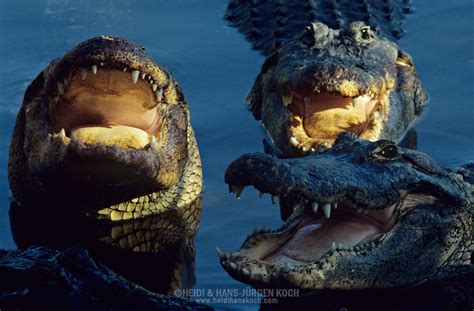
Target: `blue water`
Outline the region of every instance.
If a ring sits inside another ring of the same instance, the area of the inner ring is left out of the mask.
[[[190,105],[192,120],[201,153],[204,172],[204,205],[200,230],[196,239],[197,288],[201,289],[246,287],[228,276],[220,266],[214,248],[218,246],[227,251],[237,249],[244,238],[255,226],[267,225],[273,227],[280,223],[278,209],[271,204],[269,197],[260,200],[254,191],[246,189],[239,201],[229,194],[223,180],[224,170],[231,161],[243,153],[261,150],[262,130],[245,107],[244,99],[258,72],[263,59],[234,28],[230,28],[222,18],[226,5],[226,0],[206,0],[130,1],[54,0],[20,1],[0,0],[0,248],[14,249],[8,217],[9,197],[7,178],[7,158],[12,128],[27,85],[52,59],[59,57],[79,42],[100,34],[120,35],[143,44],[147,49],[150,56],[169,69],[180,84]],[[419,139],[419,149],[429,154],[442,165],[453,167],[474,159],[474,107],[472,100],[474,93],[474,22],[474,6],[471,0],[445,1],[438,0],[426,1],[414,1],[417,10],[406,21],[407,34],[399,43],[414,59],[430,98],[430,109],[416,126]],[[231,310],[256,309],[257,305],[227,305],[218,306]]]

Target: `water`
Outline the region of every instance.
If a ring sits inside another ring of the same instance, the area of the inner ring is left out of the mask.
[[[0,120],[2,125],[0,129],[0,248],[14,249],[8,217],[9,197],[7,178],[7,160],[11,133],[24,91],[31,80],[53,59],[62,55],[80,41],[99,34],[121,35],[146,46],[150,56],[169,69],[180,84],[190,105],[192,120],[201,153],[204,172],[204,203],[200,230],[196,239],[197,288],[245,288],[245,286],[229,277],[219,265],[214,247],[219,246],[225,250],[237,249],[247,234],[256,226],[266,225],[273,227],[280,223],[278,209],[271,204],[269,197],[260,200],[257,194],[247,188],[239,202],[229,194],[223,180],[223,174],[227,164],[241,154],[260,150],[264,134],[244,105],[244,99],[258,72],[263,59],[234,28],[229,28],[222,18],[226,4],[225,0],[122,1],[61,0],[20,1],[0,0]],[[472,103],[474,84],[473,68],[474,64],[474,6],[471,0],[436,1],[415,1],[416,12],[408,17],[406,24],[407,34],[399,43],[414,59],[430,98],[430,109],[417,125],[419,149],[429,154],[442,165],[452,167],[474,160],[474,107]],[[228,310],[256,309],[257,305],[221,305]]]

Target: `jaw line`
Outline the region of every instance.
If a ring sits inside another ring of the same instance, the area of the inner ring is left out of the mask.
[[[259,282],[268,284],[272,281],[270,272],[287,274],[291,272],[298,273],[303,273],[307,267],[315,268],[323,273],[328,267],[323,268],[323,266],[328,264],[334,255],[351,256],[370,256],[387,238],[396,226],[405,213],[418,204],[428,203],[432,203],[437,200],[429,194],[411,194],[405,193],[404,197],[396,203],[396,210],[400,211],[396,215],[396,220],[391,228],[385,232],[366,241],[362,240],[351,248],[344,248],[337,247],[324,252],[317,261],[303,262],[300,264],[293,264],[286,262],[274,262],[261,259],[270,253],[284,245],[288,239],[291,239],[291,235],[300,225],[302,221],[302,215],[306,212],[302,209],[294,211],[291,216],[280,228],[273,231],[265,228],[256,231],[247,237],[240,250],[234,253],[223,253],[218,250],[220,257],[220,261],[225,270],[234,277],[243,282],[254,285]],[[262,252],[254,249],[267,247],[264,255],[257,256],[251,252]],[[276,241],[284,241],[270,247],[265,244],[272,244],[267,240]]]

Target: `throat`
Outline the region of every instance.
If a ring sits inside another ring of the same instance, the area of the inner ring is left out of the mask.
[[[77,71],[73,74],[65,88],[59,95],[51,110],[54,129],[55,134],[63,130],[68,136],[75,137],[83,142],[92,143],[102,142],[106,145],[132,146],[136,148],[142,148],[146,142],[150,142],[150,136],[158,133],[161,127],[160,106],[156,99],[155,93],[149,83],[139,79],[133,81],[129,73],[108,69],[102,69],[93,74],[88,74],[86,78]],[[120,135],[124,139],[118,139]]]
[[[329,139],[334,139],[341,131],[349,131],[359,136],[369,127],[373,114],[377,108],[378,104],[378,100],[372,95],[362,95],[354,98],[346,97],[335,94],[323,93],[304,97],[294,95],[292,104],[290,106],[290,110],[295,116],[299,117],[303,127],[308,136],[312,138]]]

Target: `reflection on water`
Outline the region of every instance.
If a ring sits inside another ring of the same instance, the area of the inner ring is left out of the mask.
[[[195,283],[195,259],[194,237],[198,227],[202,201],[199,199],[186,208],[172,210],[143,218],[119,222],[100,220],[78,214],[72,214],[71,211],[55,209],[55,214],[45,213],[44,207],[34,206],[21,206],[13,201],[10,208],[10,219],[13,237],[17,247],[21,249],[36,245],[63,250],[72,247],[79,246],[87,249],[95,260],[103,263],[116,272],[152,291],[165,294],[173,294],[176,289],[191,288]]]

